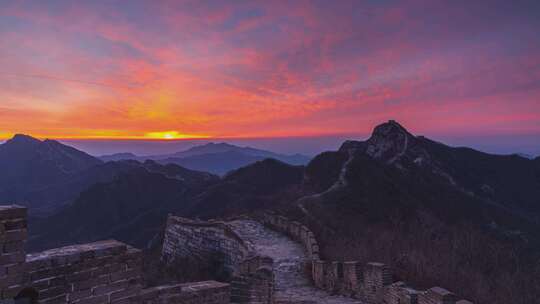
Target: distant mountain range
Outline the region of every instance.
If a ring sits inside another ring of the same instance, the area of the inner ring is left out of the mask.
[[[190,185],[167,188],[158,187],[163,203],[162,217],[167,212],[175,212],[187,216],[208,218],[269,208],[292,208],[291,213],[313,214],[323,223],[325,218],[346,219],[337,223],[325,222],[328,227],[357,221],[360,217],[383,222],[388,219],[388,214],[413,215],[419,210],[449,223],[471,221],[486,226],[496,224],[501,231],[521,231],[527,236],[540,222],[540,158],[531,160],[515,155],[504,156],[487,154],[467,148],[453,148],[423,137],[415,137],[397,123],[390,122],[377,127],[368,141],[346,141],[338,151],[325,152],[314,158],[306,167],[294,166],[275,160],[256,161],[250,165],[232,171],[220,179],[209,174],[205,186],[189,192],[181,199],[177,199],[177,191]],[[156,194],[142,193],[134,197],[130,191],[155,191],[138,184],[139,179],[174,179],[170,173],[143,177],[142,173],[153,167],[153,172],[163,173],[167,167],[176,172],[182,168],[174,164],[163,165],[158,162],[171,158],[164,157],[157,161],[124,161],[101,164],[98,168],[109,167],[145,168],[145,170],[126,170],[112,180],[106,180],[79,195],[78,199],[67,209],[61,211],[51,222],[65,223],[66,227],[82,224],[86,219],[73,217],[77,212],[88,215],[90,211],[81,211],[81,205],[90,206],[94,202],[110,202],[96,210],[96,217],[115,213],[115,201],[110,197],[131,197],[131,204],[127,205],[144,213],[146,209],[138,206],[148,206],[146,200]],[[230,162],[239,151],[226,151],[232,146],[224,144],[209,144],[178,153],[178,162],[201,158],[200,162],[219,162],[222,156]],[[81,236],[85,240],[93,236],[115,236],[114,231],[108,229],[105,234],[95,234],[89,230]],[[145,225],[137,222],[137,228],[124,223],[134,229],[143,229]],[[38,231],[47,232],[46,223]],[[46,238],[54,239],[54,232],[49,233]],[[203,179],[203,175],[196,173],[197,179]],[[68,241],[77,241],[75,236]],[[183,169],[185,174],[191,170]]]
[[[62,207],[74,201],[82,191],[97,183],[106,183],[125,173],[142,168],[152,171],[150,167],[157,170],[165,170],[172,167],[168,164],[179,164],[186,168],[217,173],[222,175],[229,171],[263,159],[267,157],[273,157],[294,163],[306,163],[309,158],[299,155],[283,155],[267,151],[244,147],[238,147],[224,143],[218,144],[210,144],[194,147],[189,150],[168,155],[163,155],[152,157],[138,157],[130,153],[125,153],[97,158],[76,149],[53,140],[39,140],[26,135],[17,134],[11,139],[0,145],[0,203],[18,203],[30,207],[30,211],[33,216],[47,216],[53,214]],[[195,171],[182,168],[185,174]],[[156,164],[152,159],[156,160],[160,165]],[[181,167],[175,166],[175,170]]]
[[[368,141],[345,141],[338,150],[321,153],[304,166],[291,165],[276,159],[258,159],[276,155],[265,151],[222,144],[211,144],[141,162],[142,158],[129,154],[109,156],[98,159],[53,141],[40,141],[24,136],[17,136],[0,147],[0,165],[10,169],[0,171],[0,202],[18,202],[25,198],[31,207],[54,206],[54,215],[39,219],[31,218],[29,249],[39,249],[71,243],[114,238],[142,247],[148,246],[159,235],[167,213],[173,213],[187,217],[214,218],[250,213],[270,209],[307,224],[318,234],[322,255],[334,259],[351,259],[381,260],[402,270],[398,275],[408,281],[416,280],[419,285],[442,284],[480,302],[495,303],[498,298],[510,299],[505,290],[529,290],[540,283],[532,267],[540,254],[540,157],[531,159],[517,155],[493,155],[462,147],[451,147],[421,136],[415,136],[394,120],[376,127]],[[205,167],[223,173],[225,168],[217,169],[222,161],[231,167],[238,166],[249,157],[250,164],[233,170],[221,177],[208,173],[188,169],[168,162],[184,163],[192,167]],[[503,279],[510,288],[499,288]],[[486,292],[478,294],[479,286]]]
[[[192,171],[173,164],[162,165],[152,161],[146,161],[142,163],[135,161],[120,161],[106,163],[130,167],[109,181],[97,183],[82,191],[72,204],[66,205],[50,217],[34,219],[31,222],[29,249],[34,250],[57,247],[73,243],[89,242],[113,237],[143,247],[156,235],[160,232],[168,213],[178,210],[187,205],[188,200],[219,181],[219,177],[203,172]]]
[[[82,192],[72,205],[67,206],[51,217],[33,221],[34,228],[30,230],[29,250],[40,250],[75,243],[94,241],[100,239],[115,238],[142,248],[149,246],[152,241],[163,229],[167,214],[172,213],[179,214],[189,217],[202,217],[206,218],[270,208],[289,201],[289,194],[296,193],[294,186],[302,180],[303,166],[292,166],[273,159],[266,159],[231,172],[221,179],[216,176],[211,176],[190,171],[173,164],[163,165],[148,160],[140,167],[147,168],[155,168],[154,173],[147,170],[134,170],[118,176],[113,181],[106,183],[99,183]],[[191,177],[190,184],[184,181],[187,172]],[[162,172],[169,172],[165,176]]]
[[[209,172],[215,174],[222,175],[230,171],[267,158],[272,158],[294,165],[303,165],[308,163],[311,158],[307,156],[299,154],[289,155],[281,154],[249,147],[241,147],[225,143],[210,143],[193,147],[188,150],[164,155],[138,156],[132,153],[120,153],[109,155],[100,156],[99,158],[104,161],[133,160],[145,161],[146,160],[153,160],[163,164],[171,163],[179,165],[189,169]]]

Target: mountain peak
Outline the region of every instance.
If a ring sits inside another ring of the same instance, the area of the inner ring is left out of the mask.
[[[41,142],[40,140],[28,135],[22,134],[15,134],[12,138],[6,141],[2,146],[3,146],[7,149],[11,148],[13,149],[17,149],[27,147],[32,147],[37,146],[42,143]]]
[[[402,126],[394,120],[390,120],[387,122],[376,126],[371,136],[367,141],[367,146],[366,153],[374,158],[388,160],[388,162],[392,162],[404,154],[416,138]]]
[[[406,134],[410,136],[412,136],[403,126],[394,120],[389,120],[388,122],[377,125],[374,129],[372,133],[372,137],[375,136],[380,136],[387,137],[392,136],[396,134]]]
[[[41,141],[35,138],[28,135],[22,134],[16,134],[9,140],[7,141],[10,143],[40,143]]]

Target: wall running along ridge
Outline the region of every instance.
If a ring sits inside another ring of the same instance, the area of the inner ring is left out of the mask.
[[[434,287],[424,291],[416,290],[408,286],[403,282],[393,282],[390,268],[385,264],[372,262],[364,264],[354,261],[345,262],[335,261],[325,261],[320,258],[319,247],[314,234],[305,226],[298,222],[292,221],[283,216],[272,213],[265,213],[258,219],[264,224],[271,228],[287,235],[304,246],[307,254],[311,261],[311,274],[315,286],[334,294],[338,294],[362,300],[368,303],[377,304],[381,303],[388,304],[474,304],[465,300],[459,300],[452,292],[440,287]]]
[[[274,283],[273,262],[271,258],[257,255],[251,244],[240,237],[226,222],[216,221],[200,221],[169,215],[165,232],[162,254],[163,261],[172,266],[177,258],[194,258],[206,263],[218,262],[228,274],[231,279],[231,301],[235,303],[273,303],[273,287]]]
[[[140,250],[114,240],[103,241],[87,244],[69,246],[26,255],[25,244],[27,237],[27,208],[11,204],[11,206],[0,206],[0,302],[5,303],[19,302],[24,303],[77,303],[81,304],[118,303],[137,303],[160,304],[175,303],[198,304],[225,304],[230,302],[230,285],[213,281],[167,285],[144,289],[142,285],[142,254]]]
[[[216,258],[232,276],[230,284],[209,281],[166,285],[143,289],[142,280],[142,254],[140,250],[114,240],[108,240],[87,244],[68,246],[27,255],[24,248],[27,237],[27,209],[19,206],[0,206],[0,303],[76,303],[80,304],[121,303],[171,304],[175,303],[196,304],[226,304],[232,301],[236,303],[273,303],[274,274],[272,258],[257,255],[251,244],[240,237],[227,223],[214,221],[204,222],[169,216],[162,251],[162,259],[171,263],[176,257],[195,257],[203,260]],[[311,274],[315,286],[332,293],[360,299],[368,303],[403,304],[473,304],[465,300],[460,300],[452,293],[440,287],[434,287],[422,292],[409,287],[403,282],[393,282],[390,267],[381,263],[370,263],[325,261],[320,258],[319,247],[314,234],[304,225],[272,213],[267,213],[258,219],[264,224],[287,235],[303,245],[311,262]]]

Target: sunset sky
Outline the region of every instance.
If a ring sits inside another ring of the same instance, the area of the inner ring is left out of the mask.
[[[503,143],[511,143],[513,138],[526,138],[540,146],[540,1],[435,1],[326,1],[12,1],[0,0],[0,139],[10,138],[14,133],[25,133],[44,138],[87,138],[147,139],[341,136],[345,134],[368,134],[375,124],[391,119],[397,120],[413,132],[448,138],[504,138]]]

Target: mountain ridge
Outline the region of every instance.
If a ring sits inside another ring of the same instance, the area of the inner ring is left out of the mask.
[[[100,166],[130,166],[131,162],[141,167],[115,175],[113,179],[96,184],[81,193],[75,201],[53,217],[34,223],[38,228],[28,244],[33,248],[112,237],[143,247],[158,233],[167,213],[193,218],[216,218],[258,213],[267,210],[284,213],[291,219],[302,222],[318,235],[321,256],[331,260],[378,260],[398,269],[397,276],[418,286],[441,284],[455,290],[462,290],[464,295],[479,302],[498,303],[497,299],[511,299],[501,284],[513,290],[527,290],[540,284],[534,271],[516,273],[516,269],[532,269],[540,255],[540,158],[531,160],[515,155],[494,155],[463,147],[452,147],[425,137],[413,135],[396,122],[390,121],[374,128],[372,136],[364,141],[345,141],[338,150],[320,153],[305,166],[293,166],[274,159],[260,160],[219,177],[197,172],[189,185],[188,175],[177,177],[187,169],[152,161],[141,163],[137,161],[107,162]]]
[[[79,174],[103,163],[102,161],[74,148],[65,145],[53,140],[46,140],[42,141],[26,135],[18,134],[0,146],[0,188],[0,202],[22,202],[30,200],[31,193],[43,191],[46,188],[57,184],[68,183]]]
[[[170,163],[176,164],[193,170],[206,171],[215,174],[223,175],[232,170],[269,158],[273,158],[294,165],[303,165],[309,162],[310,158],[301,154],[282,154],[250,147],[246,146],[242,147],[223,142],[219,143],[210,142],[206,144],[195,146],[183,151],[167,154],[144,156],[138,156],[132,153],[122,153],[100,156],[100,159],[106,161],[115,160],[132,159],[142,161],[149,159],[159,162],[163,164]]]

